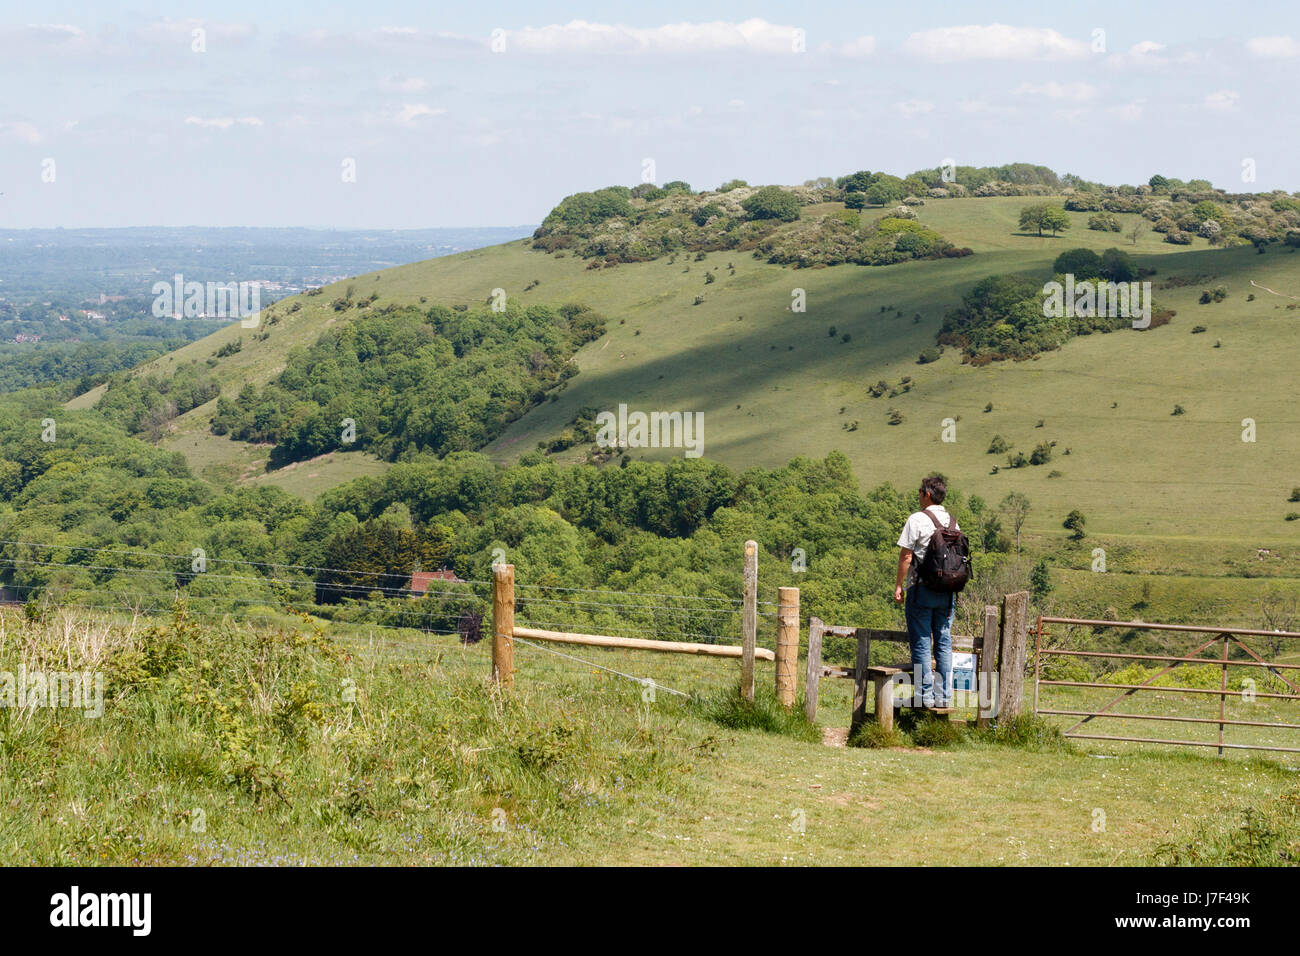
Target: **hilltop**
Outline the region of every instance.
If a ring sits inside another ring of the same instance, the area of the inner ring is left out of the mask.
[[[576,353],[577,376],[507,427],[485,450],[500,462],[514,461],[561,436],[585,408],[631,407],[705,412],[705,456],[740,468],[842,449],[866,485],[887,480],[906,486],[925,468],[960,476],[962,488],[994,500],[1015,489],[1034,499],[1029,530],[1056,534],[1068,510],[1082,509],[1096,534],[1181,535],[1280,547],[1292,544],[1296,526],[1284,522],[1300,441],[1289,407],[1290,365],[1269,357],[1295,353],[1300,269],[1283,237],[1295,215],[1289,197],[1219,197],[1220,233],[1181,228],[1209,184],[1180,184],[1185,193],[1097,193],[1081,181],[1009,185],[996,180],[920,198],[908,190],[898,201],[921,227],[971,255],[916,259],[880,266],[815,262],[803,269],[768,261],[786,233],[834,234],[855,215],[872,226],[898,217],[894,194],[854,211],[859,189],[834,202],[831,181],[789,190],[798,202],[798,218],[739,238],[734,248],[667,251],[634,263],[589,244],[602,233],[586,224],[560,244],[554,218],[532,238],[365,275],[274,305],[258,330],[230,327],[137,369],[136,376],[164,375],[192,362],[229,397],[281,374],[293,348],[312,346],[323,333],[387,308],[482,308],[498,289],[518,307],[579,303],[605,316],[606,333]],[[951,347],[922,365],[946,317],[974,285],[990,274],[1014,274],[1045,282],[1059,253],[1075,246],[1101,251],[1119,245],[1150,275],[1160,302],[1177,316],[1162,328],[1077,338],[1027,361],[972,367]],[[178,416],[159,437],[162,447],[182,451],[201,474],[282,485],[310,496],[346,478],[387,467],[376,457],[342,450],[278,471],[264,472],[271,449],[211,434],[215,397]],[[727,192],[634,196],[626,200],[668,219],[714,203],[726,210]],[[1054,238],[1022,229],[1021,210],[1055,192],[1072,228]],[[1041,442],[1056,442],[1049,466],[1009,470],[987,449],[998,436],[1026,454]],[[1171,528],[1152,501],[1195,502]],[[1128,238],[1137,222],[1168,229],[1173,221],[1178,241],[1153,229]],[[1244,418],[1257,422],[1258,441],[1242,442]],[[583,460],[588,446],[559,451],[560,460]],[[103,388],[73,399],[73,408],[92,405]],[[956,442],[941,441],[943,420],[953,419]],[[1203,293],[1221,287],[1225,297],[1202,305]],[[637,450],[637,456],[668,457],[671,450]],[[760,191],[739,185],[740,204]],[[1099,214],[1114,220],[1103,228],[1088,225]],[[702,229],[729,230],[704,216]],[[362,303],[339,312],[338,299]]]

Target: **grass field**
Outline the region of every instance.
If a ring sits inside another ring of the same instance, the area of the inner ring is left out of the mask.
[[[693,864],[1140,864],[1158,860],[1165,846],[1236,844],[1246,810],[1269,822],[1273,842],[1295,855],[1300,834],[1279,810],[1297,790],[1296,762],[1094,747],[1022,749],[982,741],[939,749],[872,750],[830,746],[718,726],[692,701],[668,691],[722,695],[735,686],[737,663],[682,655],[517,644],[514,691],[494,695],[487,680],[490,648],[436,635],[332,628],[316,637],[304,623],[278,630],[180,621],[150,634],[124,620],[61,618],[33,624],[10,612],[0,615],[0,667],[104,667],[110,690],[102,719],[84,719],[78,711],[0,709],[0,862],[213,865],[324,863]],[[849,681],[826,681],[820,720],[827,728],[847,725]],[[655,692],[610,670],[658,682]],[[759,664],[759,682],[771,684],[771,664]]]
[[[282,317],[262,343],[236,325],[141,368],[155,372],[195,358],[203,364],[227,341],[243,337],[243,351],[218,361],[213,369],[228,391],[275,375],[291,347],[308,344],[340,318],[327,305],[347,285],[380,292],[380,303],[481,303],[496,286],[526,302],[584,302],[610,316],[609,332],[578,355],[582,373],[560,398],[517,421],[488,451],[508,461],[562,428],[582,405],[704,411],[706,456],[738,466],[782,464],[794,455],[844,450],[867,486],[886,480],[909,485],[924,468],[942,468],[965,489],[997,500],[1009,490],[1025,491],[1035,503],[1028,530],[1053,533],[1071,507],[1085,511],[1092,531],[1138,537],[1180,534],[1231,539],[1262,547],[1293,548],[1300,526],[1285,523],[1286,495],[1300,480],[1300,422],[1293,410],[1289,356],[1300,350],[1300,315],[1291,299],[1265,293],[1249,283],[1300,296],[1300,262],[1285,251],[1171,246],[1147,235],[1133,251],[1153,269],[1157,298],[1179,313],[1167,328],[1082,338],[1034,361],[965,368],[952,350],[931,366],[915,364],[946,313],[974,282],[991,273],[1017,271],[1044,278],[1059,250],[1081,245],[1100,249],[1127,240],[1085,229],[1087,214],[1073,214],[1074,229],[1055,239],[1016,234],[1020,198],[933,201],[921,209],[922,220],[977,254],[964,259],[915,262],[880,268],[848,266],[803,271],[767,265],[741,253],[712,253],[701,263],[687,256],[593,271],[575,257],[556,258],[530,249],[526,240],[362,276],[303,298],[300,312],[287,315],[288,300],[274,308]],[[994,433],[1024,450],[1045,439],[1059,443],[1052,465],[990,474],[999,457],[985,454]],[[206,405],[182,417],[168,445],[190,453],[188,439],[204,431],[213,408]],[[864,389],[879,378],[893,384],[910,374],[915,387],[895,398],[871,399]],[[202,464],[250,460],[235,442],[200,457]],[[1202,287],[1226,284],[1229,298],[1212,306],[1196,304]],[[1184,503],[1173,529],[1152,500]],[[957,419],[957,442],[940,441],[940,422]],[[807,313],[789,311],[794,288],[807,291]],[[1242,418],[1257,421],[1258,441],[1242,442]],[[351,472],[341,469],[317,473],[320,484],[341,480]],[[885,423],[893,406],[904,414],[901,426]],[[1162,289],[1174,276],[1193,284]],[[705,288],[706,269],[720,277]]]

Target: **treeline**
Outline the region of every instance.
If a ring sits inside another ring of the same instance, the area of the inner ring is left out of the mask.
[[[65,383],[68,397],[78,395],[106,381],[113,373],[129,369],[188,344],[184,339],[161,339],[154,342],[42,342],[30,344],[9,344],[0,349],[0,392],[8,392],[29,387]]]
[[[262,389],[248,384],[236,398],[218,399],[212,432],[245,441],[275,444],[269,463],[273,468],[338,449],[364,449],[386,459],[424,452],[440,455],[483,447],[513,422],[565,384],[578,371],[570,360],[579,347],[603,334],[604,318],[579,305],[521,307],[513,302],[500,312],[484,309],[460,311],[436,305],[426,310],[390,307],[360,317],[340,329],[328,331],[312,346],[291,351],[284,371]]]
[[[796,187],[767,186],[756,188],[736,180],[714,192],[697,194],[684,182],[658,189],[612,187],[567,197],[556,207],[534,234],[534,247],[561,256],[568,250],[591,261],[588,268],[651,260],[676,254],[732,250],[746,252],[773,263],[803,266],[840,264],[885,265],[910,259],[969,254],[969,250],[956,250],[939,232],[914,222],[925,201],[873,174],[863,173],[860,185],[850,177],[837,184],[827,180]],[[843,201],[845,208],[804,215],[804,206]],[[867,207],[888,205],[899,202],[876,219],[868,218]]]
[[[28,392],[0,409],[0,583],[21,601],[166,609],[180,596],[197,610],[240,617],[304,609],[323,616],[453,631],[480,622],[489,595],[485,585],[435,581],[424,598],[407,597],[411,572],[446,567],[468,582],[485,582],[493,562],[504,557],[518,569],[521,620],[683,636],[694,633],[732,639],[738,634],[738,615],[700,608],[701,596],[732,607],[742,592],[737,557],[747,537],[761,541],[764,586],[798,583],[807,602],[833,620],[892,626],[896,612],[890,599],[897,531],[916,501],[886,485],[862,494],[845,456],[834,452],[822,460],[796,459],[784,468],[737,471],[699,459],[609,467],[559,467],[535,453],[506,469],[473,452],[398,463],[382,477],[357,479],[308,502],[274,487],[214,487],[192,476],[181,455],[159,451],[88,413],[50,412],[49,397]],[[979,501],[951,492],[948,504],[981,545],[1006,547],[995,517]],[[608,607],[583,589],[662,594],[643,609]],[[42,421],[54,416],[58,432],[50,437]],[[982,568],[1001,559],[991,552],[978,558]]]

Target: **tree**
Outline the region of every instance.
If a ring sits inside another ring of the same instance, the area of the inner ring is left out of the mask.
[[[1021,550],[1021,532],[1031,507],[1029,497],[1017,492],[1010,492],[1001,503],[1000,508],[1008,517],[1012,525],[1016,540],[1017,556]]]
[[[895,202],[903,198],[903,190],[889,182],[876,182],[866,190],[867,201],[873,205],[882,206]]]
[[[1088,227],[1090,230],[1101,231],[1120,232],[1122,227],[1117,217],[1110,213],[1102,212],[1089,217],[1088,222]]]
[[[1295,595],[1274,587],[1259,597],[1259,617],[1261,629],[1282,632],[1295,631],[1300,615],[1300,599]],[[1270,656],[1275,657],[1282,651],[1285,645],[1285,638],[1265,638],[1266,644],[1271,652]]]
[[[1040,558],[1031,573],[1030,578],[1031,589],[1035,599],[1041,601],[1052,589],[1050,571],[1045,558]]]
[[[865,193],[856,191],[847,193],[844,200],[844,205],[849,209],[855,209],[859,210],[865,208],[867,201],[867,196]]]
[[[1133,281],[1139,276],[1136,265],[1128,254],[1117,248],[1112,247],[1104,251],[1100,260],[1099,275],[1103,278],[1116,283]]]
[[[1094,279],[1101,274],[1101,258],[1092,250],[1085,248],[1074,248],[1061,253],[1054,262],[1053,272],[1059,274],[1073,274],[1076,280]]]
[[[1064,527],[1073,532],[1072,537],[1073,540],[1081,540],[1085,535],[1084,527],[1085,523],[1085,516],[1078,510],[1074,509],[1069,514],[1063,523]]]
[[[1070,228],[1070,219],[1063,207],[1044,203],[1038,203],[1023,208],[1020,215],[1019,224],[1022,230],[1036,229],[1038,235],[1042,236],[1044,229],[1050,229],[1053,235]]]
[[[693,212],[691,217],[693,222],[699,226],[704,226],[710,218],[721,217],[724,215],[724,210],[718,203],[705,203],[699,207]]]
[[[751,219],[759,220],[772,219],[783,221],[792,221],[799,218],[799,203],[795,196],[777,186],[768,186],[760,189],[742,202],[742,206]]]
[[[1127,234],[1132,245],[1136,246],[1138,242],[1149,229],[1149,225],[1145,219],[1137,218]]]

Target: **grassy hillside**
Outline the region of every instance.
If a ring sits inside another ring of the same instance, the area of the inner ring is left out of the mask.
[[[1157,296],[1179,314],[1167,328],[1078,339],[1033,361],[965,367],[951,348],[933,365],[916,365],[917,353],[931,345],[943,316],[978,279],[995,272],[1020,272],[1044,279],[1060,250],[1081,245],[1099,250],[1126,239],[1086,229],[1087,213],[1071,213],[1073,230],[1055,239],[1020,234],[1016,222],[1025,197],[932,201],[920,209],[921,221],[977,253],[971,257],[868,267],[793,270],[729,251],[590,270],[578,257],[545,255],[522,241],[363,276],[274,306],[279,322],[254,331],[231,327],[141,368],[162,371],[187,361],[209,362],[221,345],[242,337],[243,349],[212,366],[227,395],[277,374],[289,350],[359,312],[335,313],[328,305],[350,285],[387,303],[481,304],[495,287],[527,303],[580,301],[610,316],[609,332],[577,356],[582,373],[557,400],[525,416],[488,449],[510,461],[561,429],[583,405],[705,412],[705,455],[735,465],[776,464],[794,456],[843,449],[868,485],[885,479],[908,485],[926,468],[941,468],[967,490],[998,500],[1009,490],[1025,491],[1035,503],[1028,530],[1054,533],[1070,508],[1081,508],[1093,533],[1129,535],[1185,534],[1277,548],[1292,545],[1300,526],[1285,523],[1286,495],[1299,480],[1300,439],[1289,396],[1290,362],[1300,342],[1292,300],[1250,285],[1300,295],[1300,263],[1278,245],[1259,256],[1249,247],[1214,251],[1199,238],[1189,247],[1174,247],[1149,234],[1132,250],[1155,274]],[[200,468],[246,471],[264,454],[206,434],[212,403],[182,416],[164,445],[193,455]],[[1051,466],[989,473],[1000,457],[985,453],[994,433],[1026,451],[1045,439],[1059,443]],[[258,480],[289,482],[308,494],[378,463],[315,468],[316,478],[275,473]],[[865,388],[880,379],[895,385],[906,375],[915,383],[908,394],[873,400]],[[1200,291],[1221,283],[1229,289],[1225,302],[1199,306]],[[940,421],[957,419],[957,442],[940,442]],[[1258,442],[1241,442],[1241,419],[1258,422]],[[789,311],[794,288],[806,290],[807,313]],[[902,425],[886,424],[892,407],[903,413]],[[1192,284],[1165,289],[1175,276]],[[1158,517],[1177,513],[1176,528]]]

